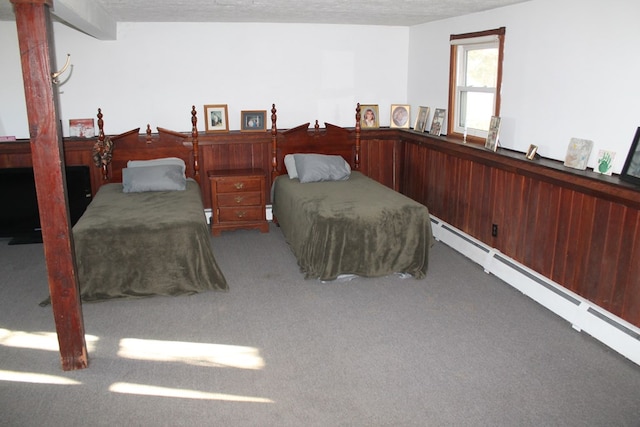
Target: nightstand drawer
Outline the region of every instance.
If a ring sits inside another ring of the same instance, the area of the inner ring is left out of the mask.
[[[256,191],[258,192],[262,190],[262,186],[263,180],[258,177],[229,177],[231,178],[218,179],[216,182],[216,189],[218,193],[228,193],[247,192]]]
[[[262,220],[265,214],[263,208],[259,206],[249,206],[245,207],[219,207],[219,220],[232,222],[239,221],[255,221]]]
[[[262,193],[258,191],[254,192],[245,192],[229,193],[217,194],[217,206],[221,207],[244,206],[260,206],[262,202]]]

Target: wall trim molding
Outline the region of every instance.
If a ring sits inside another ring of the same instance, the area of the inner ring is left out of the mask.
[[[435,239],[451,247],[483,267],[486,274],[492,274],[567,321],[577,331],[584,332],[640,366],[640,328],[635,326],[525,266],[506,256],[499,251],[472,237],[431,214],[432,231]]]

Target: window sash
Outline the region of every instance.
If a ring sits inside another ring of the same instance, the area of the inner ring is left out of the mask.
[[[489,124],[491,116],[499,115],[499,109],[500,101],[499,97],[501,81],[504,34],[506,30],[502,27],[494,30],[451,36],[451,60],[449,102],[450,120],[448,126],[448,135],[461,138],[464,134],[471,137],[487,138]],[[497,49],[496,77],[492,85],[488,86],[475,86],[467,83],[467,61],[470,50],[489,49]],[[475,103],[475,107],[470,109],[469,103]]]
[[[457,74],[456,78],[458,83],[456,87],[455,102],[456,109],[453,113],[453,132],[483,138],[487,137],[490,119],[495,110],[496,90],[496,86],[478,86],[466,85],[468,81],[468,65],[469,52],[474,50],[499,49],[497,38],[496,41],[486,42],[487,41],[479,42],[460,43],[456,45],[458,64]],[[488,117],[475,117],[470,120],[467,119],[469,113],[468,108],[470,103],[468,101],[469,97],[464,95],[474,93],[485,93],[493,95],[491,102],[491,110],[482,112]],[[464,39],[467,41],[474,39]]]

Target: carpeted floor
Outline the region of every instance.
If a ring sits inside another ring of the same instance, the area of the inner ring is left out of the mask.
[[[434,245],[426,280],[403,279],[396,276],[325,283],[304,280],[278,228],[273,226],[268,234],[251,231],[226,232],[212,240],[216,257],[229,282],[230,292],[85,304],[83,308],[91,366],[82,371],[61,371],[51,308],[37,305],[48,295],[42,245],[9,246],[0,239],[0,425],[129,426],[268,426],[640,426],[640,367],[618,355],[494,277],[440,242]]]

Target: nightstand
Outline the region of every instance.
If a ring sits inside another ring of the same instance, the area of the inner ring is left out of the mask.
[[[221,231],[251,228],[256,228],[263,232],[268,232],[269,228],[265,213],[266,202],[265,185],[266,175],[263,169],[232,169],[225,170],[208,171],[207,175],[210,181],[212,208],[211,231],[214,236],[219,235]]]

